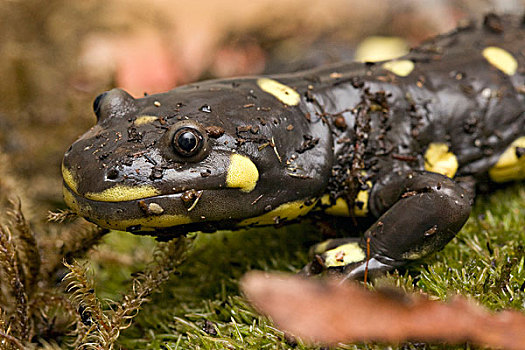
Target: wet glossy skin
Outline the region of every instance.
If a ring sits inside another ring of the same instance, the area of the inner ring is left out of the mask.
[[[66,154],[63,166],[74,173],[78,196],[76,200],[89,203],[89,213],[85,216],[103,226],[106,219],[110,227],[119,219],[141,217],[147,214],[138,203],[142,195],[118,203],[91,201],[81,198],[88,193],[99,193],[120,183],[133,188],[146,184],[158,191],[158,195],[145,197],[145,203],[156,202],[164,208],[164,214],[182,214],[197,223],[208,222],[223,226],[228,222],[259,215],[281,204],[297,199],[307,199],[320,193],[326,185],[332,157],[329,127],[320,123],[311,123],[306,120],[300,107],[283,108],[282,103],[271,95],[260,92],[253,79],[220,81],[187,86],[167,93],[135,100],[121,90],[113,90],[105,95],[100,102],[99,121],[97,125],[81,137]],[[209,151],[201,158],[182,158],[174,152],[170,144],[173,133],[182,125],[188,125],[201,129],[206,138]],[[225,183],[232,153],[248,155],[260,173],[256,188],[247,194],[238,188],[228,188]],[[303,143],[305,133],[323,140],[316,148],[297,157],[295,163],[309,179],[289,177],[285,163]],[[180,197],[188,190],[203,191],[198,203],[192,210],[188,211],[193,201],[185,203]],[[158,116],[157,120],[139,126],[135,125],[136,118],[143,115]],[[206,130],[211,127],[222,129],[220,135],[208,136]],[[279,179],[287,179],[287,186],[276,189]],[[259,127],[258,131],[242,129],[250,125]],[[287,131],[285,126],[294,124],[293,132]],[[133,227],[115,227],[136,231]],[[315,162],[324,158],[328,162]],[[270,144],[273,137],[275,149]],[[206,224],[198,229],[206,229]],[[274,150],[279,153],[280,161]]]
[[[135,99],[118,88],[100,96],[93,105],[99,122],[73,144],[64,157],[63,165],[65,201],[80,215],[104,227],[156,235],[165,238],[191,231],[213,231],[219,228],[235,229],[254,224],[281,224],[317,210],[340,215],[370,215],[378,219],[367,231],[361,244],[350,240],[329,242],[317,248],[318,260],[306,270],[310,273],[323,268],[343,269],[352,277],[363,273],[363,250],[367,238],[371,249],[370,270],[387,270],[440,249],[458,232],[468,217],[475,182],[518,180],[525,177],[524,143],[525,139],[525,30],[519,18],[487,17],[484,25],[468,27],[426,43],[403,58],[392,62],[372,64],[350,63],[287,75],[210,81],[189,85],[161,94]],[[182,155],[177,139],[189,129],[194,134],[183,136],[190,146],[197,144],[194,154]]]

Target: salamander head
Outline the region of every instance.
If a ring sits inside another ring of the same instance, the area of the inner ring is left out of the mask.
[[[69,148],[64,157],[62,167],[65,201],[78,214],[103,227],[134,232],[158,232],[210,231],[220,228],[233,228],[254,224],[271,224],[279,220],[292,219],[307,212],[325,185],[331,165],[331,138],[327,127],[321,122],[312,122],[303,117],[304,108],[300,103],[289,105],[260,88],[256,79],[210,81],[178,88],[166,93],[135,99],[121,89],[115,89],[100,95],[93,104],[98,123],[84,134]],[[317,140],[313,147],[305,151],[305,137]]]

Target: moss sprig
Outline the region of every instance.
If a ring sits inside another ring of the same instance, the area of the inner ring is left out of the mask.
[[[103,311],[102,304],[96,296],[94,283],[88,272],[87,263],[82,263],[75,261],[70,264],[64,260],[64,265],[71,271],[65,276],[64,280],[67,284],[66,291],[70,292],[70,299],[77,308],[78,314],[78,319],[76,331],[76,339],[73,345],[77,348],[91,348],[96,349],[95,344],[99,344],[103,349],[109,349],[112,340],[108,336],[111,327],[109,318]]]
[[[123,295],[120,302],[109,301],[105,303],[106,308],[104,311],[102,302],[96,297],[94,283],[88,275],[87,264],[75,261],[71,264],[63,262],[70,271],[65,278],[67,285],[66,290],[71,293],[71,299],[78,311],[77,336],[74,346],[83,349],[100,349],[109,350],[113,349],[121,331],[129,327],[132,323],[134,317],[138,314],[143,303],[149,301],[149,297],[152,293],[161,291],[161,287],[170,277],[185,259],[193,238],[180,237],[167,242],[159,243],[154,251],[153,260],[144,272],[137,273],[132,282],[132,286],[128,292]]]
[[[14,230],[17,243],[20,261],[23,262],[22,266],[26,290],[29,296],[33,293],[40,276],[41,258],[35,235],[24,215],[22,211],[20,199],[16,201],[11,201],[12,209],[8,211],[11,226]]]
[[[12,300],[14,304],[13,308],[12,319],[8,327],[11,335],[19,339],[23,342],[29,340],[31,328],[28,301],[28,297],[24,283],[24,277],[21,271],[16,247],[12,239],[12,234],[9,227],[2,225],[0,228],[0,264],[4,276],[3,280],[7,281]]]

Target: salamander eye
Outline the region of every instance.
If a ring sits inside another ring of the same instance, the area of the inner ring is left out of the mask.
[[[174,160],[175,162],[186,163],[193,163],[202,161],[209,153],[211,149],[206,129],[198,122],[191,120],[183,120],[177,122],[169,128],[162,138],[160,148],[165,158]]]
[[[204,139],[203,135],[196,129],[189,127],[183,127],[176,131],[173,137],[172,142],[172,146],[176,153],[183,157],[189,157],[193,156],[199,152],[202,148]]]

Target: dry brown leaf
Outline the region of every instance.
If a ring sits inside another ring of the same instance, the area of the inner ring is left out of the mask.
[[[450,343],[469,342],[494,347],[510,349],[525,349],[525,315],[516,311],[505,311],[493,313],[459,295],[446,302],[429,300],[421,295],[407,295],[399,293],[371,292],[358,285],[347,283],[341,284],[336,280],[332,279],[321,281],[279,274],[267,274],[260,272],[251,272],[242,279],[241,286],[250,301],[263,313],[270,316],[278,327],[308,341],[330,344],[364,341],[399,342],[410,340],[433,342],[437,341]]]

